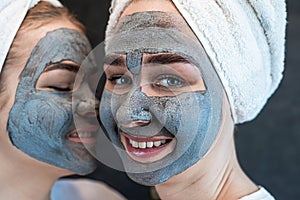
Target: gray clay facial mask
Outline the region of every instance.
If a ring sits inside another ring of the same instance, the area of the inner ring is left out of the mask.
[[[88,41],[86,37],[77,31],[63,28],[49,32],[46,36],[42,38],[34,48],[21,75],[19,84],[16,91],[15,102],[9,114],[8,129],[9,135],[13,144],[19,149],[35,159],[82,174],[87,174],[94,170],[96,166],[94,158],[90,156],[82,143],[71,141],[68,137],[72,133],[77,133],[73,120],[73,111],[76,115],[77,110],[90,107],[95,108],[95,102],[91,101],[87,101],[90,97],[84,96],[76,98],[77,106],[72,111],[72,93],[73,82],[77,73],[76,67],[65,63],[67,61],[77,64],[78,68],[91,49]],[[86,122],[85,127],[81,127],[81,132],[91,132],[91,127],[95,127],[90,122]],[[42,76],[48,77],[50,73],[58,73],[57,77],[45,79]],[[37,83],[39,84],[42,89],[37,89]],[[79,70],[86,71],[84,66]],[[83,105],[81,102],[88,102],[88,104]],[[88,126],[89,130],[84,130]]]
[[[188,29],[182,26],[188,26],[174,14],[159,12],[141,12],[122,18],[114,31],[107,40],[106,63],[105,71],[107,78],[105,89],[102,96],[100,107],[100,117],[106,131],[112,141],[115,145],[121,157],[126,171],[130,178],[144,185],[155,185],[163,182],[193,165],[205,155],[214,141],[219,130],[221,120],[222,104],[222,86],[202,46]],[[196,73],[188,73],[187,69],[191,71],[193,67],[199,71],[198,79],[194,78]],[[201,88],[196,83],[203,81]]]

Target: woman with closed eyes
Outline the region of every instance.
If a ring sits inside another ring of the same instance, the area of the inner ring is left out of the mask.
[[[72,174],[89,174],[96,168],[96,160],[86,149],[84,145],[94,146],[98,126],[96,118],[98,112],[98,102],[91,91],[90,86],[87,82],[81,81],[75,82],[76,77],[81,75],[81,79],[92,74],[95,69],[91,61],[85,61],[86,65],[81,65],[91,49],[89,42],[85,35],[84,26],[78,21],[56,0],[39,1],[35,0],[5,0],[0,3],[1,42],[0,65],[0,159],[0,199],[10,199],[35,200],[50,199],[50,190],[55,181],[60,177]],[[63,192],[64,198],[81,199],[89,198],[88,194],[80,189],[91,188],[92,184],[80,180]],[[97,194],[108,199],[123,199],[104,185],[95,187],[99,190]],[[57,192],[51,196],[51,199],[62,199]],[[75,126],[74,121],[75,116],[81,123]]]

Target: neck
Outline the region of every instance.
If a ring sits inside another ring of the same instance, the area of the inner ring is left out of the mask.
[[[58,178],[63,175],[67,175],[69,172],[65,170],[58,168],[36,160],[28,156],[11,145],[5,142],[1,142],[0,153],[0,175],[1,179],[0,184],[0,199],[15,199],[30,200],[34,199],[45,200],[49,200],[51,187]]]
[[[171,178],[167,181],[156,186],[156,189],[160,197],[165,200],[172,199],[172,200],[181,199],[214,199],[231,200],[238,199],[244,196],[252,193],[258,190],[257,186],[246,176],[240,167],[237,160],[233,136],[234,129],[234,125],[231,119],[226,119],[225,117],[220,128],[220,131],[215,142],[207,154],[198,162],[183,172]]]

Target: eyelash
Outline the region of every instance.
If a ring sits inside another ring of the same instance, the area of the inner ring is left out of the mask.
[[[115,85],[117,85],[116,82],[118,80],[122,78],[126,78],[126,79],[130,80],[130,83],[126,83],[129,84],[132,82],[130,77],[123,75],[114,75],[109,78],[107,79]]]
[[[160,87],[169,88],[173,87],[173,88],[177,87],[181,87],[185,85],[185,81],[181,78],[177,76],[173,75],[160,75],[162,76],[158,76],[153,83],[153,86],[156,87]],[[114,75],[106,79],[108,80],[114,85],[118,85],[120,86],[128,84],[126,85],[128,85],[132,83],[132,79],[127,76],[121,75]],[[125,83],[117,83],[117,81],[123,79],[121,78],[127,79]],[[168,81],[171,80],[179,82],[179,84],[170,84]],[[167,82],[168,83],[162,83],[163,80],[167,80]]]
[[[157,81],[155,81],[154,84],[155,86],[160,87],[166,87],[168,86],[164,86],[161,84],[156,84],[158,83],[156,82],[161,81],[165,79],[170,79],[168,80],[172,79],[180,82],[181,83],[177,86],[173,86],[171,85],[168,87],[179,87],[184,85],[185,83],[185,81],[181,78],[177,76],[173,75],[162,75],[156,78],[156,80],[159,80]]]
[[[65,88],[54,86],[48,86],[48,88],[61,92],[68,92],[72,90],[73,89],[69,87]]]

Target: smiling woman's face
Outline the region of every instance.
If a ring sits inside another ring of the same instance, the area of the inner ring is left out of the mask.
[[[90,92],[86,82],[74,84],[74,82],[79,70],[84,77],[92,71],[91,65],[79,67],[82,62],[90,51],[90,45],[87,39],[78,28],[68,21],[50,23],[28,33],[22,33],[31,39],[28,46],[24,47],[32,50],[30,55],[24,67],[21,67],[22,71],[17,86],[18,74],[14,72],[13,76],[7,79],[5,84],[9,86],[5,91],[7,97],[8,96],[6,107],[10,109],[9,113],[7,129],[10,138],[13,145],[30,156],[36,159],[77,173],[84,174],[89,173],[95,169],[96,163],[93,157],[88,153],[83,144],[90,144],[95,143],[95,139],[90,136],[97,131],[97,124],[94,123],[96,113],[95,106],[94,95]],[[82,118],[81,127],[75,127],[73,120],[75,114],[78,118]],[[74,98],[80,90],[83,86],[86,93],[79,98]],[[72,96],[75,102],[72,110]],[[84,107],[85,112],[78,112],[78,110],[83,110]]]
[[[202,46],[195,38],[184,21],[177,13],[149,11],[151,12],[139,12],[122,18],[119,22],[114,31],[107,40],[107,49],[104,69],[107,79],[100,106],[100,117],[107,132],[113,143],[117,146],[127,173],[134,180],[142,184],[155,185],[165,181],[193,165],[205,155],[214,141],[219,130],[221,120],[222,104],[222,86]]]
[[[181,141],[177,142],[178,137],[175,137],[179,130],[185,120],[180,117],[185,117],[183,113],[189,110],[188,106],[196,106],[192,108],[196,110],[199,103],[196,95],[205,95],[206,89],[201,74],[198,68],[189,62],[187,58],[173,53],[161,53],[159,54],[144,54],[142,66],[138,74],[131,73],[126,66],[125,61],[125,56],[119,55],[118,57],[110,56],[109,60],[119,60],[118,63],[112,63],[105,66],[105,72],[107,77],[107,81],[105,86],[106,90],[116,95],[118,99],[112,100],[118,102],[121,98],[123,103],[119,104],[115,114],[115,119],[118,126],[121,141],[128,154],[133,160],[143,163],[150,163],[158,161],[175,151],[175,147],[180,145]],[[193,126],[190,129],[192,133],[196,127]],[[192,123],[197,125],[197,122]]]

